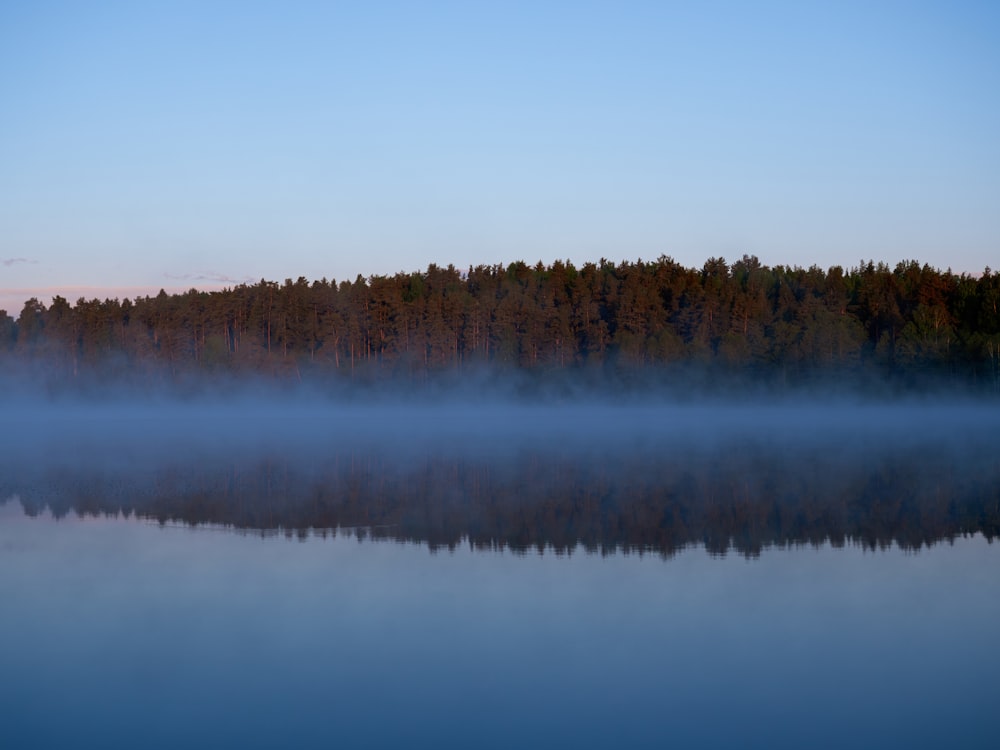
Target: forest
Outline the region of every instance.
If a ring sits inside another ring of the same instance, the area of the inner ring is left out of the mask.
[[[687,268],[665,256],[653,261],[621,262],[485,265],[464,269],[431,265],[424,271],[343,281],[292,279],[242,284],[219,291],[199,291],[124,299],[28,300],[16,318],[0,310],[0,364],[5,372],[45,373],[46,378],[70,380],[87,375],[132,379],[155,375],[169,379],[206,374],[320,381],[331,378],[420,380],[434,374],[488,368],[534,373],[699,371],[790,383],[854,374],[904,384],[945,382],[982,392],[1000,393],[1000,276],[988,268],[980,275],[956,274],[909,261],[894,266],[865,260],[851,270],[767,266],[751,255],[732,263],[712,257],[699,269]]]

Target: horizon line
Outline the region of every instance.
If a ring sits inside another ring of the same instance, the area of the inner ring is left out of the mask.
[[[73,305],[81,299],[103,301],[113,299],[123,300],[157,296],[161,290],[169,294],[184,294],[191,290],[210,292],[232,288],[244,283],[249,284],[258,283],[254,281],[212,281],[202,278],[201,283],[164,285],[160,284],[140,284],[130,285],[62,284],[40,287],[0,287],[0,309],[13,317],[22,310],[27,301],[34,298],[44,303],[47,297],[49,306],[56,295],[63,297]],[[982,277],[985,269],[974,272],[963,271],[957,272],[950,268],[944,269],[934,267],[938,272],[978,279]],[[841,266],[846,272],[854,269]],[[370,274],[367,279],[380,274]],[[726,259],[727,265],[734,263]]]

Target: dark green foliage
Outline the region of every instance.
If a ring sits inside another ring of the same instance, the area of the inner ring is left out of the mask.
[[[251,373],[298,378],[330,372],[351,376],[421,378],[430,373],[486,366],[543,372],[573,369],[610,372],[682,368],[790,382],[862,372],[902,384],[944,379],[1000,392],[1000,277],[988,269],[979,277],[959,276],[910,261],[895,266],[867,261],[852,270],[763,266],[756,257],[746,256],[731,264],[722,258],[710,258],[700,270],[686,269],[665,256],[653,262],[587,263],[578,269],[567,261],[531,267],[523,262],[458,270],[430,265],[425,272],[358,278],[353,282],[287,280],[281,285],[266,280],[225,290],[119,300],[78,300],[74,306],[57,296],[49,307],[29,299],[16,322],[0,313],[0,354],[27,362],[42,361],[54,376],[78,376],[82,371],[189,375],[201,372]]]
[[[17,339],[17,326],[13,318],[10,317],[5,310],[0,310],[0,357],[12,350]]]

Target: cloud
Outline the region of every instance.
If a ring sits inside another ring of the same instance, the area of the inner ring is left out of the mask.
[[[251,277],[239,278],[234,278],[227,275],[213,272],[207,272],[205,273],[195,273],[179,274],[163,273],[164,277],[172,280],[191,281],[205,281],[214,283],[235,284],[249,283],[253,281]]]
[[[0,260],[3,266],[8,267],[21,263],[26,264],[36,264],[39,262],[36,260],[20,257],[16,257],[14,258],[7,258]]]

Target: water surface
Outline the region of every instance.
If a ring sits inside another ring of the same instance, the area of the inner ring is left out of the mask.
[[[241,427],[183,433],[193,411],[48,412],[0,461],[0,674],[0,747],[125,747],[534,746],[993,747],[1000,654],[994,646],[1000,621],[999,462],[989,443],[995,415],[977,409],[904,412],[835,409],[824,423],[801,411],[735,413],[720,433],[726,414],[618,412],[609,437],[588,437],[583,427],[594,417],[578,411],[528,430],[509,417],[488,434],[479,426],[506,413],[456,412],[418,438],[374,417],[355,430],[329,427],[326,413],[302,412],[297,427],[276,413],[243,412]]]

